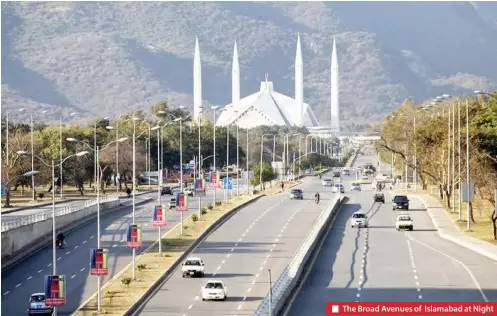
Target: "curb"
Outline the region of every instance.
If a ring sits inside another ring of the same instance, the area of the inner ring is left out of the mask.
[[[171,275],[187,256],[192,252],[210,235],[240,210],[265,196],[265,193],[232,209],[219,218],[201,234],[183,254],[179,256],[176,260],[154,284],[145,291],[145,293],[121,316],[126,316],[137,315],[143,307],[153,295],[159,291],[161,286],[168,280]]]
[[[482,249],[476,248],[472,245],[463,239],[456,236],[442,232],[444,228],[439,225],[437,218],[430,209],[436,207],[427,207],[427,204],[421,196],[415,195],[422,203],[426,208],[429,217],[436,229],[440,237],[465,248],[473,251],[492,260],[497,261],[497,253],[493,253]],[[481,243],[487,243],[472,237],[463,235],[464,238],[468,238],[476,242]],[[456,225],[456,228],[460,234],[463,234],[459,230]],[[451,219],[451,224],[455,226],[455,225]],[[445,209],[442,210],[446,213]]]
[[[48,237],[43,237],[38,241],[34,241],[32,246],[20,251],[17,255],[14,255],[14,258],[8,259],[2,259],[2,264],[1,271],[3,272],[16,265],[24,261],[48,245],[52,243],[52,236],[46,236]],[[59,228],[62,230],[66,230],[66,236],[73,232],[85,226],[97,218],[97,214],[95,213],[76,222],[65,227]],[[104,215],[104,216],[112,212],[120,211],[127,207],[131,207],[128,205],[120,205],[112,209],[109,209]],[[134,206],[143,205],[155,199],[151,198],[147,199],[134,204],[136,205]]]

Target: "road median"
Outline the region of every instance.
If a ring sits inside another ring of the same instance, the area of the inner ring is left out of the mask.
[[[132,267],[131,263],[105,284],[102,289],[101,312],[97,312],[97,301],[96,292],[71,315],[78,316],[103,315],[129,315],[128,311],[132,311],[138,309],[142,302],[161,286],[184,259],[190,253],[214,231],[239,210],[248,204],[253,202],[266,194],[259,194],[255,195],[245,195],[216,206],[211,210],[206,209],[200,221],[197,214],[187,217],[183,224],[183,235],[181,235],[181,228],[179,223],[162,236],[162,255],[158,254],[158,240],[136,258],[136,280],[132,280]]]

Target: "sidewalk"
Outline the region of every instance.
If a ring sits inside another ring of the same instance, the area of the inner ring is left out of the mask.
[[[419,199],[426,208],[429,216],[438,232],[439,235],[443,238],[491,259],[497,261],[497,246],[493,245],[489,243],[463,234],[452,220],[448,212],[443,207],[436,197],[426,194],[416,194],[409,191],[406,195],[409,197],[415,197]],[[395,194],[397,191],[389,191],[389,193]]]

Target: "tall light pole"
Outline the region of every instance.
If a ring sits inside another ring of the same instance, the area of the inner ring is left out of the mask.
[[[133,145],[132,148],[133,155],[132,153],[132,190],[132,224],[135,224],[136,202],[136,139],[143,135],[147,130],[143,132],[136,136],[136,129],[137,121],[140,121],[140,118],[134,117],[130,119],[133,123],[132,142]],[[132,264],[133,268],[132,275],[133,280],[137,279],[136,278],[136,248],[133,248],[133,257]],[[105,127],[110,130],[116,129],[116,127],[110,126]],[[121,133],[127,134],[121,130]]]
[[[469,142],[469,103],[467,99],[466,101],[466,168],[467,176],[466,174],[467,182],[467,200],[468,198],[467,207],[467,231],[471,231],[471,207],[470,196],[471,198],[470,191],[470,163]]]
[[[246,149],[247,147],[246,154],[246,168],[247,186],[247,192],[248,196],[250,194],[250,190],[249,171],[249,130],[247,126],[246,133]]]
[[[459,100],[458,102],[458,176],[459,180],[458,191],[459,198],[458,205],[458,220],[461,221],[462,219],[462,188],[461,167],[461,114],[460,109],[461,111],[461,105]]]
[[[160,134],[161,126],[155,126],[150,129],[152,131],[157,130],[157,205],[161,205],[161,183],[159,179],[161,175],[160,152]],[[159,256],[163,255],[162,254],[162,238],[161,227],[159,224],[158,229],[159,252]]]
[[[55,169],[57,166],[52,158],[50,165],[41,158],[35,155],[31,151],[31,153],[24,151],[18,151],[17,154],[24,156],[31,156],[34,160],[34,156],[42,163],[47,166],[51,167],[52,187],[52,253],[52,271],[53,275],[57,275],[56,262],[57,254],[56,256],[57,251],[56,249],[57,245],[56,240],[56,219],[55,196]],[[63,159],[62,163],[71,158],[76,156],[80,157],[85,155],[89,152],[83,151],[69,156]],[[52,315],[57,316],[57,307],[54,307],[54,311],[53,311]],[[38,171],[31,171],[32,176],[38,173]]]
[[[213,154],[214,152],[213,161],[213,168],[217,178],[216,159],[216,110],[220,107],[218,106],[212,106],[211,108],[213,111],[214,118],[213,119]],[[216,193],[217,189],[218,188],[214,187],[213,194],[213,206],[215,205],[216,199]]]
[[[227,127],[227,145],[226,149],[227,153],[226,170],[226,181],[228,181],[229,177],[229,151],[230,153],[229,142],[230,134],[229,130],[230,124],[227,124],[226,129]],[[229,199],[229,188],[225,190],[225,201],[227,202]]]
[[[103,117],[105,118],[95,120],[94,125],[94,141],[93,148],[96,148],[97,146],[97,134],[96,136],[97,124],[101,121],[107,121],[110,119],[107,117]],[[96,154],[94,151],[94,183],[98,182],[97,181],[97,165],[96,158]],[[95,191],[96,193],[96,189],[95,187]]]
[[[59,162],[60,168],[59,172],[60,186],[60,198],[62,201],[63,197],[63,169],[62,165],[63,155],[63,145],[62,138],[63,140],[62,121],[67,118],[68,118],[77,114],[78,113],[74,112],[66,116],[62,116],[60,117],[59,126],[59,132],[60,136],[59,143],[60,147],[59,152]],[[53,190],[55,190],[55,187],[53,187]]]
[[[6,165],[9,166],[9,132],[10,128],[9,123],[9,116],[11,112],[7,112],[6,115],[6,153],[5,157],[6,161]],[[24,110],[24,108],[22,108],[17,110],[17,114],[19,112],[23,112]]]
[[[39,116],[37,115],[43,114],[48,112],[49,111],[45,110],[40,113],[33,116],[33,114],[30,115],[31,121],[30,120],[31,140],[31,153],[34,153],[34,122],[33,118]],[[36,199],[35,182],[34,175],[31,176],[32,192],[32,200],[35,201]],[[34,156],[31,156],[31,169],[34,170]],[[55,187],[52,188],[55,189]]]

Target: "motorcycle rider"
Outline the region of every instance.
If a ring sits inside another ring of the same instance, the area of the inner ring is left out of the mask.
[[[65,237],[63,233],[61,232],[63,231],[59,231],[56,237],[56,241],[57,245],[63,245],[65,242]]]
[[[318,203],[319,203],[320,199],[320,194],[317,192],[314,197],[315,197],[315,202]]]

